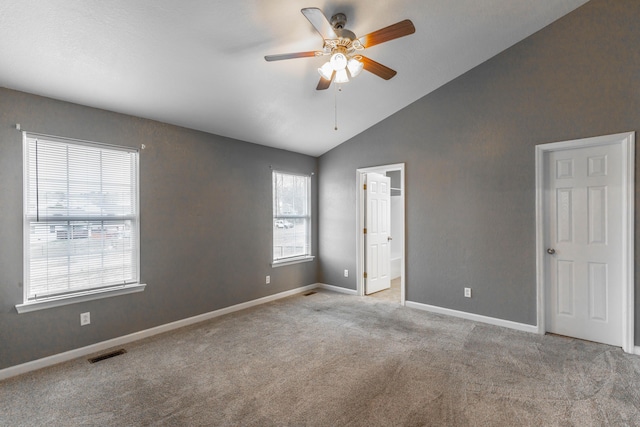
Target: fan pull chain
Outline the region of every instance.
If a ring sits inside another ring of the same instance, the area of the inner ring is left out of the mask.
[[[334,130],[338,131],[338,106],[337,99],[338,91],[342,90],[340,86],[337,84],[333,87],[335,87],[334,94],[334,105],[335,119],[334,117],[335,123]]]

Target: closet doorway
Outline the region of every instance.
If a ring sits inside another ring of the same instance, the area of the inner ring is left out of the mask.
[[[377,174],[387,176],[390,182],[390,232],[389,236],[390,250],[389,265],[384,266],[389,273],[392,288],[371,294],[371,297],[394,301],[404,305],[406,297],[405,270],[405,163],[362,168],[357,169],[357,228],[356,232],[357,238],[357,295],[364,296],[367,292],[367,279],[365,275],[367,271],[367,251],[365,234],[367,211],[365,183],[367,179],[367,174]]]

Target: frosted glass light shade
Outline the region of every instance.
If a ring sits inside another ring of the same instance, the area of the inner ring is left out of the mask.
[[[344,69],[336,70],[336,74],[335,81],[337,83],[345,83],[349,81],[348,75],[346,69],[342,68]]]
[[[352,78],[357,76],[362,71],[363,67],[363,63],[353,58],[348,61],[347,66]]]
[[[340,53],[336,53],[331,56],[330,62],[334,70],[338,71],[339,70],[343,70],[347,65],[347,58],[344,54]]]
[[[334,70],[330,62],[326,62],[322,67],[318,68],[319,73],[324,79],[329,80],[331,79]]]

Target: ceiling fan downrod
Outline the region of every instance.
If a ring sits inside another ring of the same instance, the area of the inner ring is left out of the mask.
[[[331,26],[335,29],[344,29],[346,25],[347,21],[347,18],[345,14],[341,13],[336,13],[338,14],[333,15],[330,21]]]

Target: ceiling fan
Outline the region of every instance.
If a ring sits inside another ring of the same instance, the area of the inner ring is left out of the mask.
[[[322,37],[324,41],[322,50],[272,55],[265,56],[265,61],[274,61],[298,58],[325,56],[331,57],[318,71],[321,77],[316,89],[321,90],[327,89],[333,80],[337,83],[344,83],[349,81],[349,77],[354,78],[364,69],[386,80],[390,79],[396,75],[396,71],[377,62],[361,54],[364,49],[398,38],[412,34],[416,31],[413,23],[408,19],[370,33],[357,39],[355,34],[345,28],[347,18],[343,13],[336,13],[329,21],[319,8],[303,8],[301,12]]]

